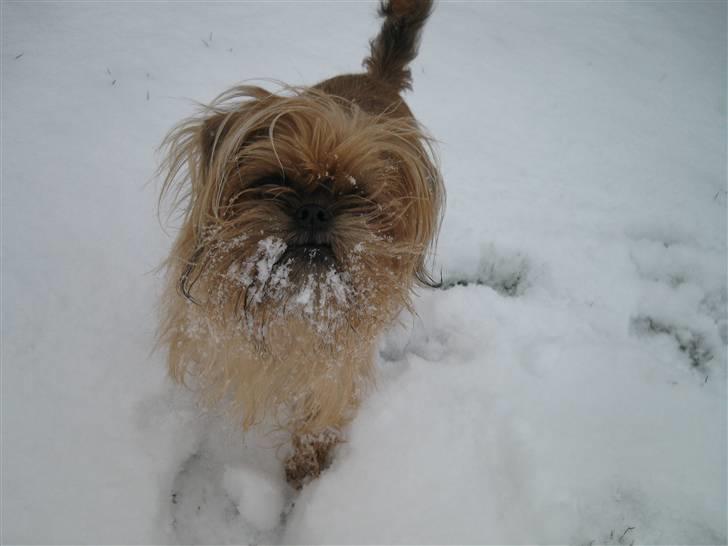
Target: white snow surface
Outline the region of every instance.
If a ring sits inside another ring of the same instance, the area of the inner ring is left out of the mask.
[[[297,495],[286,486],[276,439],[256,430],[244,436],[224,418],[198,409],[190,395],[165,378],[164,351],[153,352],[161,278],[155,270],[167,254],[175,227],[165,233],[157,220],[156,147],[172,125],[228,87],[254,77],[308,85],[337,73],[357,71],[378,26],[373,3],[312,3],[2,2],[2,543],[414,543],[725,544],[726,529],[726,2],[442,2],[426,27],[407,102],[438,140],[449,200],[435,262],[447,289],[419,291],[415,315],[406,315],[380,340],[378,385],[362,406],[329,470]]]

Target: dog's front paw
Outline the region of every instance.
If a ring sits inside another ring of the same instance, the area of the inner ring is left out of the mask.
[[[338,433],[326,431],[318,434],[295,435],[292,440],[294,452],[285,462],[285,470],[287,482],[295,489],[299,490],[308,482],[316,478],[330,465],[331,461],[333,448],[341,441]]]

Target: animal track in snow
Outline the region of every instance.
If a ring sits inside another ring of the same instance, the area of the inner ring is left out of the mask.
[[[455,286],[464,286],[473,285],[488,286],[500,294],[507,297],[514,297],[521,296],[529,285],[531,265],[527,257],[522,252],[497,249],[493,244],[483,247],[479,264],[475,272],[468,274],[454,272],[445,276],[442,283],[442,288],[446,290]]]
[[[714,357],[713,350],[703,334],[682,326],[661,321],[649,316],[638,316],[631,319],[631,327],[633,332],[639,335],[658,335],[662,334],[670,336],[677,342],[679,350],[687,355],[692,366],[697,369],[703,370]]]
[[[214,430],[208,432],[200,447],[181,464],[172,482],[170,490],[165,493],[171,525],[171,541],[181,544],[212,544],[277,543],[284,529],[286,515],[291,507],[291,492],[283,479],[282,473],[271,472],[272,468],[279,468],[280,464],[275,457],[275,449],[260,446],[239,444],[233,440],[236,436]]]
[[[689,237],[673,233],[666,229],[643,230],[633,234],[630,250],[630,257],[635,267],[637,275],[642,281],[639,307],[630,319],[630,330],[634,335],[643,336],[667,335],[674,339],[680,352],[687,356],[692,367],[704,371],[721,359],[717,358],[722,351],[721,345],[728,343],[728,313],[726,306],[725,268],[721,254],[713,249],[703,248],[690,241]]]
[[[233,501],[227,494],[222,483],[222,469],[203,451],[194,454],[183,464],[174,480],[169,499],[171,504],[172,526],[174,537],[179,544],[193,544],[216,543],[225,544],[258,541],[258,535],[243,519]]]

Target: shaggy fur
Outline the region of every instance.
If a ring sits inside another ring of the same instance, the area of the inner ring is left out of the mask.
[[[379,7],[385,23],[373,43],[365,74],[338,76],[310,88],[287,87],[277,95],[255,86],[239,86],[223,94],[194,118],[184,121],[167,136],[162,197],[171,196],[184,221],[166,265],[168,284],[164,299],[160,340],[168,349],[168,368],[173,379],[195,387],[208,405],[224,405],[247,428],[270,416],[292,433],[294,453],[286,466],[289,481],[296,487],[319,473],[340,430],[350,421],[366,387],[372,382],[376,337],[408,305],[414,284],[432,284],[426,269],[427,256],[436,236],[445,194],[429,140],[398,93],[412,84],[407,64],[415,57],[419,33],[431,9],[430,0],[390,0]],[[325,229],[306,228],[307,206],[318,215]]]

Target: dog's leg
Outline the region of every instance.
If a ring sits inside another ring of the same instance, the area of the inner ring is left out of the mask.
[[[285,470],[288,483],[295,489],[300,489],[309,481],[316,478],[331,465],[335,446],[345,441],[345,432],[356,412],[363,394],[371,381],[376,345],[374,341],[363,343],[359,335],[353,332],[350,338],[341,339],[341,344],[346,347],[350,359],[337,365],[324,366],[319,372],[326,380],[320,378],[312,383],[312,390],[291,409],[294,417],[289,423],[287,428],[291,434],[293,453],[285,460]],[[329,376],[332,372],[338,375]]]
[[[341,433],[335,429],[328,429],[319,433],[293,434],[292,438],[293,452],[285,462],[285,470],[287,482],[295,489],[299,490],[309,481],[318,477],[331,463],[333,449],[341,440]]]

